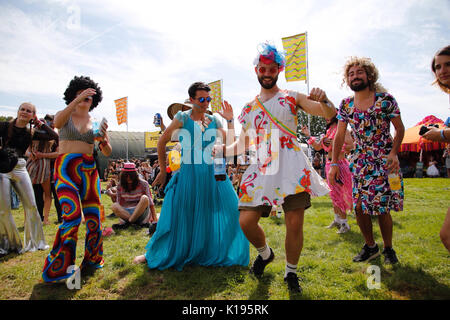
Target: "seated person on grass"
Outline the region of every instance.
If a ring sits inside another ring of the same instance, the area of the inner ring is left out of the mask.
[[[113,203],[112,210],[116,216],[120,218],[120,223],[112,226],[115,230],[128,228],[131,225],[144,227],[148,227],[150,223],[157,223],[157,218],[156,213],[148,182],[139,178],[136,167],[134,163],[124,163],[124,165],[120,175],[119,182],[117,189],[117,202]]]

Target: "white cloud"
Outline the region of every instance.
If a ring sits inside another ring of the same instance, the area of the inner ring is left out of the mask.
[[[0,48],[0,98],[5,105],[12,94],[31,100],[43,97],[54,102],[46,107],[53,113],[63,106],[62,95],[70,79],[79,74],[89,75],[101,85],[105,99],[94,112],[95,116],[107,116],[112,129],[126,130],[124,126],[116,126],[113,100],[125,96],[129,97],[130,131],[154,130],[152,120],[155,112],[160,112],[168,123],[165,110],[170,103],[187,99],[187,86],[196,80],[211,81],[223,78],[225,98],[231,102],[237,115],[244,103],[258,93],[258,84],[254,75],[252,63],[258,43],[269,39],[281,48],[281,37],[308,31],[309,59],[311,87],[318,86],[325,89],[336,105],[345,96],[351,94],[349,90],[341,87],[341,68],[348,56],[363,55],[372,57],[381,72],[381,82],[387,86],[399,101],[406,127],[414,125],[428,108],[422,108],[429,100],[442,118],[448,111],[448,102],[439,90],[428,85],[432,80],[429,65],[433,52],[447,44],[449,4],[445,0],[437,1],[433,7],[421,0],[407,1],[236,1],[226,2],[208,1],[94,1],[48,1],[46,5],[36,1],[28,1],[25,6],[31,5],[35,10],[25,10],[23,6],[0,5],[0,38],[3,44]],[[68,20],[74,12],[66,10],[71,6],[80,9],[80,29],[68,29]],[[302,82],[286,83],[281,74],[279,86],[306,92],[307,88]]]

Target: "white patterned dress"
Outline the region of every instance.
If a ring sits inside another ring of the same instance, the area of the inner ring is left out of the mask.
[[[282,205],[286,196],[304,192],[309,193],[312,197],[325,195],[330,191],[325,180],[319,176],[302,150],[296,136],[298,118],[295,100],[298,92],[281,90],[271,100],[261,103],[257,98],[252,103],[244,107],[238,119],[243,128],[248,134],[250,138],[250,164],[242,177],[239,195],[239,206],[254,207],[261,205],[275,206]]]

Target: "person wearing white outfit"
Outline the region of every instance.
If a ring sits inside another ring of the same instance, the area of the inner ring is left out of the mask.
[[[242,177],[239,194],[240,224],[247,238],[257,250],[259,254],[250,270],[256,276],[262,276],[265,266],[274,259],[274,252],[267,244],[264,232],[258,223],[260,218],[269,216],[272,206],[282,206],[285,213],[286,231],[285,246],[286,258],[285,281],[292,292],[301,292],[296,273],[297,265],[303,245],[303,228],[304,212],[310,205],[310,196],[322,196],[330,192],[327,183],[319,176],[302,150],[297,139],[297,111],[301,109],[309,114],[332,118],[336,113],[336,109],[327,99],[325,92],[315,87],[308,96],[294,91],[280,90],[276,84],[278,76],[285,66],[285,58],[275,47],[265,43],[255,60],[255,72],[261,87],[259,95],[244,107],[239,118],[242,128],[241,135],[237,141],[224,149],[227,157],[243,153],[247,145],[251,150],[250,164]]]
[[[57,134],[49,127],[37,119],[35,106],[30,103],[24,103],[20,105],[16,119],[11,122],[0,122],[0,136],[3,143],[2,147],[8,147],[15,150],[18,156],[18,161],[16,165],[10,172],[4,173],[0,173],[0,255],[5,255],[11,252],[23,253],[27,251],[45,250],[49,248],[45,240],[42,223],[37,208],[33,189],[30,177],[26,168],[26,162],[23,155],[31,143],[32,139],[32,135],[31,130],[27,129],[27,124],[33,122],[36,127],[43,129],[44,133],[35,132],[33,136],[42,135],[52,136],[57,138]],[[10,198],[11,185],[19,197],[25,211],[24,232],[24,243],[23,246],[11,212],[11,203]]]

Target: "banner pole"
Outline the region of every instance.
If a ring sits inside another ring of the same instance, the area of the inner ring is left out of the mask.
[[[127,99],[127,111],[126,109],[127,115],[127,124],[126,122],[127,128],[126,143],[126,159],[128,163],[128,97]]]

